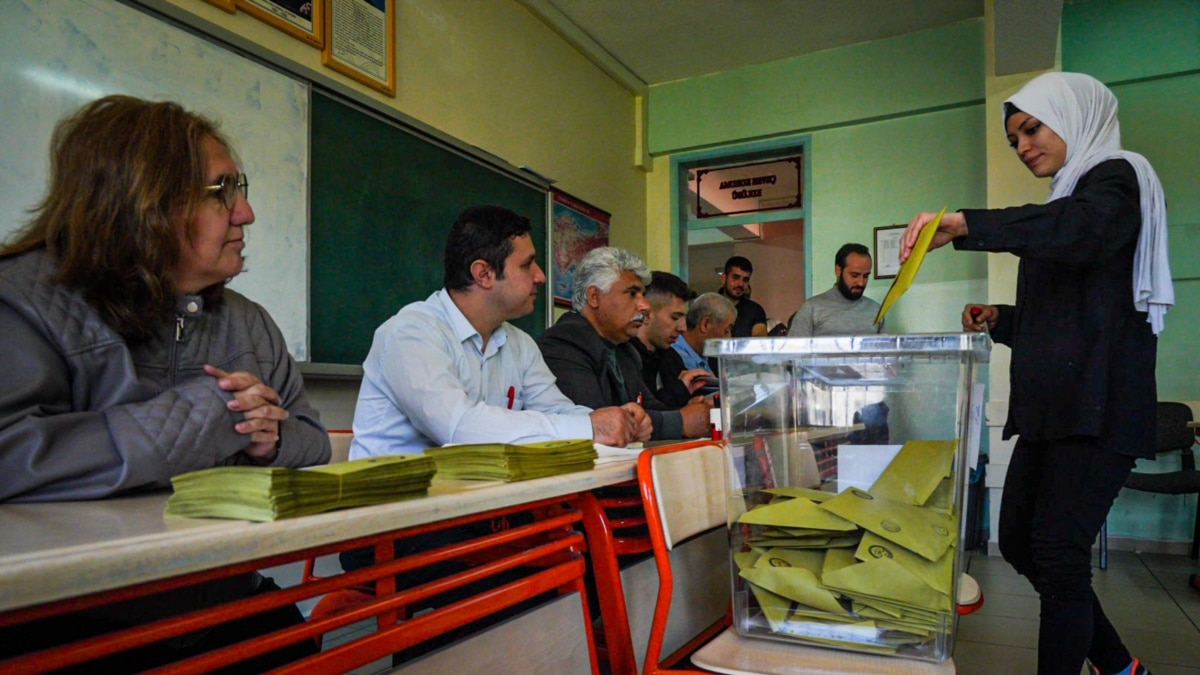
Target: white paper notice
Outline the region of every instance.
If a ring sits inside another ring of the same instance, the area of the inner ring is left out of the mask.
[[[984,425],[983,409],[984,405],[985,383],[974,383],[972,389],[970,403],[967,457],[967,467],[973,469],[977,467],[980,450],[981,431]]]
[[[860,445],[844,444],[837,447],[837,484],[839,493],[850,487],[856,487],[867,492],[903,447],[902,445]]]

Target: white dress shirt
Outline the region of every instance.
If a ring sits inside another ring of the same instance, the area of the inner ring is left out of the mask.
[[[593,438],[589,408],[576,405],[561,393],[535,342],[527,333],[506,322],[491,335],[485,350],[480,336],[443,288],[425,300],[409,304],[377,329],[367,359],[353,423],[354,438],[350,453],[350,459],[390,454],[417,454],[428,448],[447,444],[495,442],[523,443],[559,439]]]

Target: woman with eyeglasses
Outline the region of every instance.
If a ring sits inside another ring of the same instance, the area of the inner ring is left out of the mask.
[[[25,226],[0,247],[0,370],[6,379],[0,390],[0,502],[97,499],[138,489],[166,487],[177,474],[216,466],[246,464],[297,467],[326,463],[330,455],[328,435],[305,395],[300,374],[275,323],[262,307],[224,286],[243,269],[244,230],[254,222],[244,175],[231,155],[230,145],[212,122],[177,105],[115,95],[92,102],[58,123],[52,138],[49,189]],[[216,596],[244,594],[259,585],[258,580],[233,580]]]

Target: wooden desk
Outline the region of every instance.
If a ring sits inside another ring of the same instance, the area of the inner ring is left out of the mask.
[[[138,595],[361,546],[361,539],[479,514],[550,500],[568,499],[604,486],[631,480],[636,474],[633,460],[600,464],[591,471],[513,483],[475,483],[434,481],[429,497],[265,523],[243,521],[164,518],[163,511],[168,492],[90,502],[0,505],[0,624],[5,625],[64,612],[69,598],[71,609]]]

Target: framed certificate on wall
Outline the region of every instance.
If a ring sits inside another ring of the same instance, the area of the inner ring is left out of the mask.
[[[874,228],[874,277],[878,279],[894,278],[898,273],[901,266],[899,258],[901,239],[907,227],[906,225],[891,225]]]
[[[395,57],[395,0],[331,0],[327,14],[326,40],[322,53],[322,64],[389,96],[395,96],[396,88]]]
[[[326,0],[236,0],[237,8],[317,48],[322,48],[324,44],[323,14],[326,10]]]

